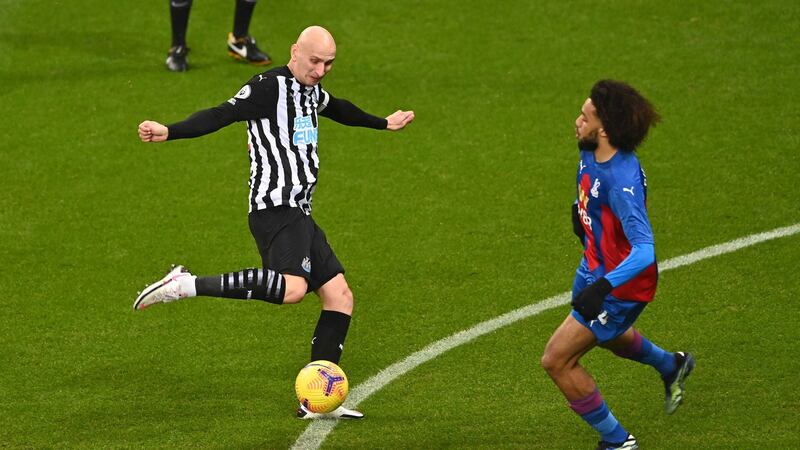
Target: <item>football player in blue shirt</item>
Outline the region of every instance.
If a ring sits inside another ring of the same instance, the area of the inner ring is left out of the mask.
[[[541,361],[543,367],[567,399],[571,408],[602,436],[597,449],[638,449],[636,438],[623,428],[606,405],[592,377],[579,363],[581,357],[596,346],[606,348],[619,356],[652,366],[660,373],[665,386],[665,412],[672,414],[682,401],[685,380],[696,364],[690,353],[664,351],[639,333],[632,324],[654,296],[658,277],[653,236],[646,209],[646,179],[635,151],[645,138],[648,131],[660,118],[651,104],[632,87],[622,82],[603,80],[595,84],[574,125],[581,157],[577,177],[577,199],[573,207],[573,227],[584,247],[583,256],[573,284],[573,310],[550,338]]]

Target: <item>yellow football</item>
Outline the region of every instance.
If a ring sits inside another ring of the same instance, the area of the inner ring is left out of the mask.
[[[325,413],[333,411],[343,403],[349,391],[348,380],[343,370],[335,363],[324,360],[317,360],[308,364],[299,371],[295,383],[295,389],[298,400],[308,411],[316,413]]]

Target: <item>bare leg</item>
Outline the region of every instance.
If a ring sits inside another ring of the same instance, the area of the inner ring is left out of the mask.
[[[579,363],[579,359],[596,345],[595,337],[588,329],[575,320],[572,316],[568,315],[551,337],[547,344],[541,360],[542,366],[567,399],[571,401],[583,398],[591,394],[596,388],[595,382],[585,369]]]

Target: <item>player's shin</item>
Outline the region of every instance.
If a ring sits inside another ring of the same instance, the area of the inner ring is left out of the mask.
[[[272,270],[266,270],[250,268],[241,271],[206,277],[197,277],[195,284],[197,295],[238,299],[254,299],[282,305],[286,289],[286,283],[283,275]]]
[[[338,364],[342,353],[344,343],[349,327],[351,316],[337,311],[322,310],[314,332],[314,336],[312,340],[311,361],[322,360],[326,360]]]

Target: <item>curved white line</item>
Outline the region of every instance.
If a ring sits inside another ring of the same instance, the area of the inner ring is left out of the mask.
[[[435,342],[400,361],[389,366],[356,387],[349,394],[347,403],[349,408],[356,408],[360,403],[392,381],[417,367],[451,349],[471,341],[481,336],[518,321],[538,314],[546,310],[570,303],[571,290],[483,322]],[[659,273],[691,264],[709,258],[731,252],[766,241],[800,233],[800,223],[789,226],[748,236],[721,244],[712,246],[684,255],[673,258],[659,264]],[[291,449],[318,449],[337,424],[337,420],[318,420],[312,422],[298,438]]]

